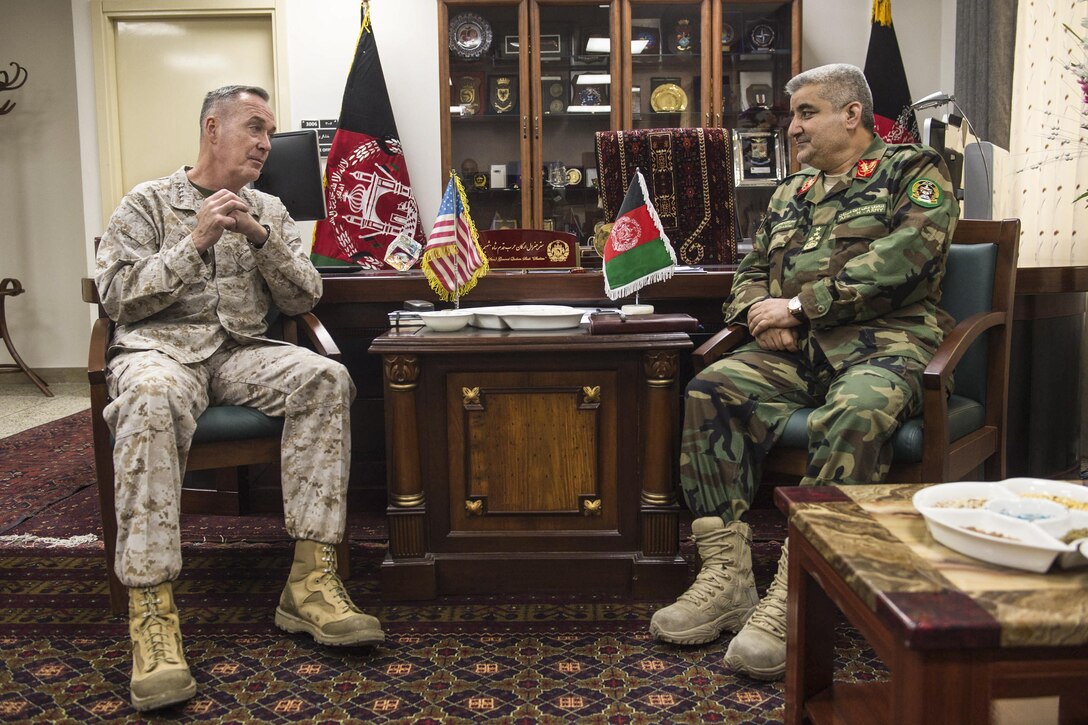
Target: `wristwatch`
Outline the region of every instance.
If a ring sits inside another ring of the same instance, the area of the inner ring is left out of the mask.
[[[266,237],[262,242],[258,243],[252,241],[247,238],[247,242],[251,248],[255,250],[259,250],[263,247],[270,237],[271,233],[270,226],[266,224],[262,224],[262,226],[266,232]]]
[[[803,322],[807,320],[807,317],[802,306],[799,296],[795,296],[788,301],[787,306],[788,311],[798,320]]]

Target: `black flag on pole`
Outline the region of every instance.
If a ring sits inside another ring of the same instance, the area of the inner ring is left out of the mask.
[[[921,139],[914,111],[909,108],[911,100],[904,67],[892,20],[891,0],[874,0],[872,11],[872,26],[864,69],[864,74],[872,91],[877,134],[887,143],[916,143]]]
[[[354,60],[346,82],[338,126],[331,145],[325,171],[327,218],[316,224],[311,258],[315,264],[352,264],[371,269],[387,268],[386,253],[391,242],[401,234],[422,246],[424,236],[392,110],[372,28],[368,1],[361,4],[363,18]]]

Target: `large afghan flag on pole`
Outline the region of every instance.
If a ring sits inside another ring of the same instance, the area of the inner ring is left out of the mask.
[[[916,143],[921,139],[914,110],[910,109],[911,99],[903,63],[892,20],[891,0],[874,0],[872,11],[872,26],[864,69],[864,74],[872,91],[877,134],[887,143]]]
[[[603,271],[606,295],[613,300],[636,292],[646,285],[672,278],[676,263],[675,253],[652,204],[641,171],[636,169],[635,177],[630,184],[603,249]]]
[[[369,1],[360,3],[363,17],[353,63],[347,79],[338,125],[327,160],[325,178],[327,217],[315,226],[311,260],[318,265],[357,265],[370,269],[388,268],[384,261],[389,243],[402,232],[422,245],[424,236],[397,130],[370,20]]]

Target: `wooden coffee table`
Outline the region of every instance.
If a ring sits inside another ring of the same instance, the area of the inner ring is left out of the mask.
[[[1088,569],[1034,574],[987,564],[961,555],[933,541],[910,501],[918,485],[777,488],[776,503],[789,516],[788,660],[786,678],[786,723],[990,723],[993,699],[1058,696],[1060,723],[1088,721]],[[888,682],[846,684],[833,682],[834,627],[839,611],[863,635],[891,672]]]

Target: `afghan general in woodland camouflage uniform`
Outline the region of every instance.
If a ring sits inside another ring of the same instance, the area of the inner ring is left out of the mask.
[[[294,564],[276,613],[276,624],[289,631],[305,631],[327,644],[368,644],[384,639],[377,620],[361,612],[351,602],[335,572],[334,546],[344,534],[350,445],[350,406],[356,391],[345,367],[316,353],[266,338],[267,320],[274,309],[290,315],[309,311],[321,297],[321,278],[306,256],[297,227],[278,198],[244,187],[259,176],[275,126],[266,91],[258,88],[229,86],[208,94],[201,112],[201,146],[197,164],[132,189],[112,215],[97,252],[96,281],[104,308],[117,325],[109,350],[107,384],[112,399],[104,414],[114,436],[115,490],[118,529],[115,568],[130,594],[130,632],[133,642],[132,705],[143,711],[191,698],[196,687],[184,659],[171,583],[182,569],[179,523],[181,479],[198,418],[210,404],[248,406],[285,420],[282,438],[282,482],[286,529],[296,541]]]
[[[886,443],[902,421],[920,411],[922,373],[953,321],[938,307],[947,253],[959,211],[944,162],[934,150],[916,145],[887,145],[873,133],[871,96],[860,69],[834,64],[803,73],[787,84],[793,117],[789,130],[805,168],[778,185],[749,253],[740,264],[724,311],[726,324],[746,324],[755,339],[700,372],[687,387],[680,462],[681,487],[688,506],[697,517],[692,529],[704,558],[720,560],[677,603],[655,614],[652,633],[668,641],[697,644],[743,624],[755,603],[748,547],[749,528],[740,520],[756,493],[762,462],[796,409],[815,408],[808,420],[810,446],[805,484],[853,484],[880,482],[887,474],[892,450]],[[774,586],[731,644],[725,662],[735,669],[763,679],[779,679],[785,663],[785,551]]]

